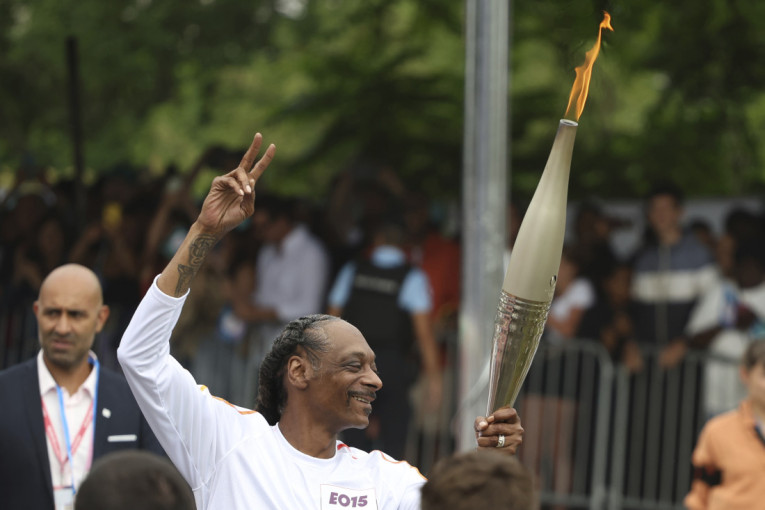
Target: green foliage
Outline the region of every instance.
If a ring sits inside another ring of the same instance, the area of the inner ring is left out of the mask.
[[[391,167],[410,185],[440,196],[459,197],[461,184],[464,75],[464,3],[435,0],[290,0],[161,0],[35,0],[0,0],[0,168],[16,167],[30,158],[40,166],[65,171],[72,163],[65,46],[68,36],[78,40],[85,158],[88,167],[100,172],[125,162],[157,173],[171,163],[187,169],[211,145],[242,149],[256,129],[278,145],[279,161],[270,174],[267,185],[285,192],[322,196],[339,172]],[[757,25],[765,16],[764,3],[739,0],[681,0],[669,3],[640,0],[625,2],[539,0],[513,3],[510,104],[512,190],[523,197],[533,192],[548,154],[558,119],[563,116],[576,67],[595,40],[604,7],[610,11],[615,32],[606,32],[578,133],[571,178],[571,196],[638,196],[659,178],[673,177],[692,195],[728,195],[760,192],[764,189],[765,82],[765,34]]]
[[[105,168],[124,160],[143,165],[152,155],[144,153],[131,158],[135,133],[141,130],[146,118],[177,96],[184,80],[193,80],[200,91],[213,86],[216,80],[216,69],[228,65],[243,65],[253,50],[266,48],[269,39],[271,8],[266,2],[255,9],[250,1],[222,0],[196,2],[139,0],[135,1],[5,0],[2,9],[8,15],[1,17],[7,25],[0,35],[0,47],[5,49],[0,60],[0,106],[4,113],[3,132],[0,156],[4,159],[17,159],[29,153],[39,165],[58,165],[70,160],[68,81],[65,54],[66,41],[70,37],[76,38],[79,50],[82,114],[87,163],[96,168]],[[202,108],[189,114],[203,118],[206,109]]]

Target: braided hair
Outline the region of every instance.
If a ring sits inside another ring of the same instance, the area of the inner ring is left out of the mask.
[[[341,319],[331,315],[319,314],[314,314],[299,318],[288,323],[276,339],[271,349],[261,364],[259,375],[259,386],[256,410],[264,416],[270,425],[274,425],[279,421],[287,399],[287,395],[283,380],[287,360],[302,347],[314,369],[318,368],[319,360],[318,353],[324,353],[328,351],[330,346],[327,335],[319,324],[324,322]]]

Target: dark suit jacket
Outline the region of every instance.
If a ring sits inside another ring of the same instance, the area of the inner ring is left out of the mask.
[[[54,506],[51,476],[43,419],[36,357],[0,372],[0,508],[7,510],[52,510]],[[140,411],[127,383],[122,375],[101,367],[99,380],[93,460],[108,453],[123,449],[145,449],[165,455]],[[126,442],[110,442],[108,438],[117,435],[135,435],[138,440]],[[104,409],[109,409],[108,418],[104,416]]]

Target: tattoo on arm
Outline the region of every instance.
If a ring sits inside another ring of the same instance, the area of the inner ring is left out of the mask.
[[[198,271],[211,248],[215,245],[217,239],[214,235],[208,234],[199,234],[191,243],[189,247],[189,265],[179,264],[177,267],[179,275],[175,293],[177,297],[183,293],[190,287],[191,281]]]

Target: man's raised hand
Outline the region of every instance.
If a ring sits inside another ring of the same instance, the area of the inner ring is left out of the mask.
[[[157,286],[163,293],[175,297],[183,296],[189,289],[192,281],[205,260],[209,252],[222,236],[254,213],[255,184],[272,160],[275,153],[275,145],[270,145],[261,159],[256,165],[255,160],[262,143],[262,136],[258,132],[237,168],[226,174],[215,178],[196,221],[191,227],[184,240],[157,280]]]
[[[262,143],[262,135],[258,132],[237,168],[224,175],[216,177],[213,181],[209,192],[204,202],[197,222],[203,231],[219,237],[236,227],[254,213],[255,184],[273,159],[275,152],[275,146],[271,143],[261,159],[255,164],[256,158]]]

